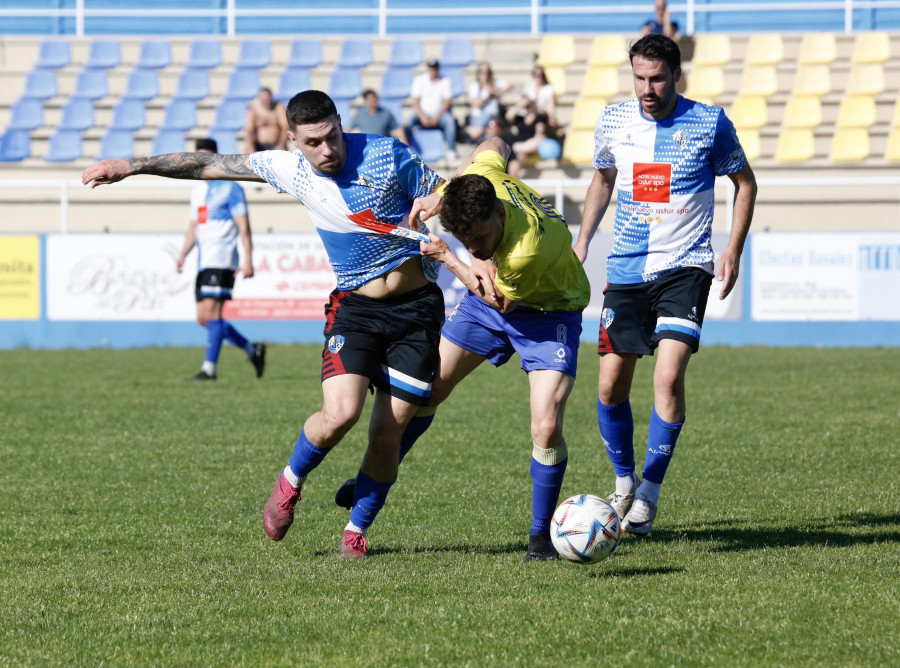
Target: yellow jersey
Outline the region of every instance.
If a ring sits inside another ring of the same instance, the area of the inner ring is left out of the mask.
[[[584,309],[590,301],[590,283],[581,263],[572,249],[572,237],[564,219],[543,197],[524,183],[506,173],[506,163],[498,152],[487,150],[477,154],[473,163],[465,170],[463,174],[480,174],[491,182],[506,212],[503,236],[492,258],[497,270],[495,284],[503,295],[526,306],[544,311],[575,311]]]

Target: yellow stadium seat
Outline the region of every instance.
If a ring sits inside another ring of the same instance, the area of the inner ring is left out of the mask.
[[[695,67],[704,66],[719,66],[727,64],[731,59],[731,45],[729,36],[724,34],[716,34],[704,33],[696,36],[695,41],[695,45],[692,62]]]
[[[687,85],[685,91],[684,96],[691,99],[714,99],[723,94],[725,89],[723,69],[719,66],[695,66],[687,75]]]
[[[767,108],[765,99],[761,96],[738,96],[733,102],[730,110],[729,117],[737,129],[748,129],[757,130],[767,124],[768,120]]]
[[[811,64],[815,64],[826,65],[832,63],[836,58],[837,51],[835,36],[831,33],[807,33],[802,38],[797,62],[804,65]]]
[[[888,136],[885,157],[887,161],[900,161],[900,128],[896,127],[892,127]]]
[[[739,91],[739,94],[746,95],[752,95],[769,97],[778,92],[778,80],[775,66],[771,65],[750,65],[745,68],[742,74]]]
[[[566,66],[574,62],[576,58],[575,42],[573,37],[569,35],[547,35],[542,40],[537,59],[537,64],[544,67],[559,66]]]
[[[568,132],[563,143],[562,160],[574,164],[593,164],[594,140],[594,131],[585,129],[583,130],[572,130]]]
[[[836,128],[868,128],[876,123],[876,106],[874,98],[869,96],[851,95],[842,99],[839,106],[836,124]]]
[[[745,64],[751,66],[756,66],[767,65],[771,66],[780,64],[783,59],[783,43],[781,34],[774,33],[772,34],[755,34],[751,36],[748,42],[747,51],[745,57]]]
[[[884,69],[881,64],[860,64],[852,66],[848,78],[848,82],[844,92],[849,95],[877,95],[885,91],[885,80]]]
[[[792,90],[792,94],[797,95],[813,95],[820,96],[825,95],[831,91],[831,79],[829,67],[826,65],[805,65],[803,66],[798,66],[796,73]]]
[[[784,116],[782,122],[782,127],[788,129],[810,129],[818,127],[822,121],[822,111],[820,99],[815,96],[805,95],[792,97],[787,100],[784,109]]]
[[[829,155],[829,160],[833,162],[859,162],[864,160],[869,156],[870,148],[868,131],[863,128],[838,128],[835,132],[832,142],[832,146]]]
[[[890,38],[887,32],[862,32],[857,34],[854,41],[851,59],[852,64],[882,64],[889,60],[891,55]]]
[[[553,86],[554,92],[557,97],[566,94],[567,90],[567,80],[565,67],[561,66],[547,66],[543,68],[548,81]]]
[[[596,65],[617,66],[628,61],[628,45],[624,36],[620,35],[599,35],[593,39],[588,64],[590,66]]]
[[[582,97],[612,98],[620,92],[620,83],[618,70],[616,67],[604,66],[591,66],[586,70],[584,81],[582,88]]]
[[[806,162],[815,156],[815,144],[812,130],[806,129],[783,129],[777,141],[774,159],[780,162]]]
[[[588,129],[592,130],[596,127],[596,122],[606,104],[606,100],[599,98],[587,98],[583,97],[576,100],[573,107],[572,119],[570,123],[570,129]]]
[[[738,133],[739,141],[748,161],[753,161],[759,158],[761,154],[761,144],[758,130],[754,129],[740,129]]]

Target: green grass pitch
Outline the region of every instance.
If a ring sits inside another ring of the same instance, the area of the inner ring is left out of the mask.
[[[203,358],[199,349],[0,351],[0,666],[40,665],[455,666],[855,666],[900,665],[900,355],[893,349],[703,348],[688,370],[688,418],[662,493],[655,529],[649,538],[626,537],[612,557],[592,566],[523,562],[530,516],[529,437],[526,378],[516,361],[498,370],[484,365],[460,386],[403,465],[398,482],[370,534],[371,559],[360,563],[341,560],[335,553],[348,513],[333,504],[333,492],[359,465],[367,431],[361,423],[309,478],[293,529],[277,544],[264,535],[260,516],[277,471],[285,465],[303,420],[319,407],[319,346],[272,346],[266,376],[259,382],[239,351],[224,349],[217,383],[185,383]],[[613,476],[595,425],[597,356],[585,345],[565,421],[570,460],[562,495],[611,493]],[[640,466],[651,403],[652,359],[640,361],[632,397]]]

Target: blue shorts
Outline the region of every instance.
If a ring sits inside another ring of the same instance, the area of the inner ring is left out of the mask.
[[[460,303],[446,319],[441,332],[442,336],[461,348],[484,357],[494,366],[499,366],[507,362],[515,352],[522,358],[521,368],[526,371],[547,369],[561,371],[571,376],[576,377],[577,356],[582,326],[582,311],[542,311],[519,305],[509,313],[502,314],[468,291]]]

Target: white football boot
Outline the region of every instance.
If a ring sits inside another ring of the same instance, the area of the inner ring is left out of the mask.
[[[622,530],[625,532],[638,535],[646,535],[650,533],[652,525],[657,513],[657,505],[652,503],[649,499],[637,496],[634,501],[622,524]]]
[[[622,522],[631,508],[635,498],[635,493],[641,482],[640,479],[636,473],[632,473],[632,484],[629,492],[624,490],[621,494],[617,486],[617,490],[608,497],[608,501],[616,511]]]

